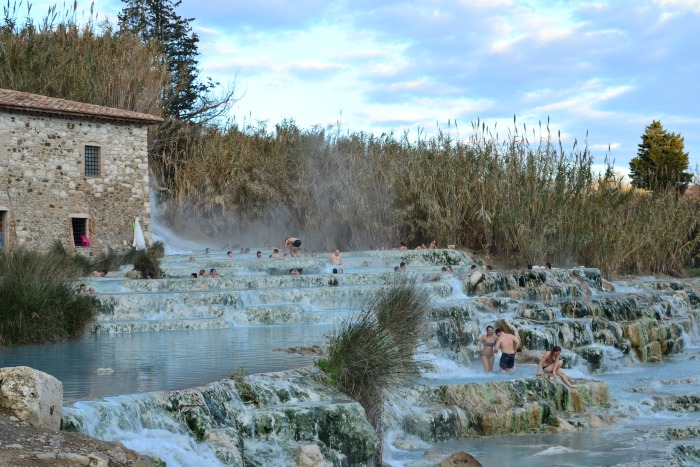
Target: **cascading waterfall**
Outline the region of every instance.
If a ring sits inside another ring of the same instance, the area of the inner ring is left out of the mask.
[[[81,402],[65,409],[64,422],[70,429],[82,432],[96,438],[121,441],[126,447],[141,453],[157,457],[169,465],[199,465],[218,466],[223,464],[208,444],[197,442],[186,425],[169,416],[163,411],[162,406],[153,395],[115,396],[99,402]]]
[[[198,245],[180,245],[163,262],[166,278],[159,280],[131,280],[119,277],[86,280],[99,291],[102,309],[91,334],[76,343],[11,350],[0,355],[2,366],[26,364],[53,373],[63,381],[70,406],[65,408],[65,425],[95,437],[122,441],[127,447],[162,458],[169,465],[243,465],[243,459],[263,465],[287,465],[304,444],[318,444],[327,460],[339,465],[371,458],[373,434],[359,405],[319,383],[314,368],[242,377],[216,382],[243,367],[244,372],[269,372],[309,366],[316,356],[273,351],[277,348],[322,346],[326,333],[394,279],[393,267],[404,260],[434,297],[433,309],[426,320],[419,358],[423,372],[415,387],[390,397],[387,407],[385,461],[395,466],[418,461],[428,447],[435,445],[480,452],[468,436],[530,430],[554,422],[537,410],[536,403],[564,409],[576,401],[561,384],[534,378],[536,358],[555,343],[564,347],[569,377],[604,379],[613,401],[608,403],[605,383],[581,382],[585,405],[609,407],[610,416],[631,415],[642,419],[684,419],[672,410],[676,395],[698,393],[700,376],[689,360],[697,351],[700,281],[652,281],[615,283],[616,291],[604,291],[600,271],[589,269],[485,272],[483,281],[473,288],[469,281],[469,266],[479,260],[453,250],[344,252],[345,274],[332,275],[323,257],[269,259],[269,248],[261,259],[235,251],[230,261],[220,249],[206,255]],[[498,324],[518,331],[525,348],[515,374],[483,373],[476,343],[488,324]],[[512,410],[520,425],[511,427],[498,424],[503,408],[488,400],[524,400]],[[512,452],[533,455],[531,466],[561,461],[556,449],[545,455],[522,446]],[[477,386],[485,402],[483,409],[458,405]],[[190,272],[216,267],[219,279],[189,279]],[[511,461],[483,451],[484,466]],[[589,456],[568,452],[568,459],[585,466]],[[621,422],[612,434],[626,443],[628,433]],[[566,435],[550,434],[549,444],[565,443]],[[679,371],[693,381],[675,384],[673,375]],[[54,371],[72,359],[77,363],[59,375]],[[441,267],[449,263],[456,273],[443,275]],[[303,268],[302,276],[289,276],[290,268]],[[528,401],[534,394],[548,394],[549,399]],[[595,435],[580,431],[578,436],[595,442]],[[660,372],[667,384],[658,384]]]

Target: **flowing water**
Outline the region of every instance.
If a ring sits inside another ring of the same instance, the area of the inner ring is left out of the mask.
[[[104,279],[85,279],[97,289],[104,308],[91,334],[69,343],[1,349],[0,366],[26,365],[46,372],[63,381],[67,414],[83,432],[105,439],[119,440],[132,449],[157,455],[169,465],[220,465],[220,460],[209,445],[195,441],[187,427],[168,414],[155,391],[169,391],[207,385],[241,369],[250,374],[271,372],[311,365],[316,357],[283,352],[275,349],[323,344],[332,328],[395,277],[393,270],[406,253],[394,251],[348,253],[344,257],[344,274],[332,274],[325,254],[313,257],[269,259],[270,251],[265,249],[263,258],[236,252],[230,261],[222,250],[208,255],[173,246],[162,263],[168,279],[148,281],[124,279],[123,272]],[[416,274],[433,295],[436,308],[455,310],[473,318],[460,332],[472,342],[455,353],[441,339],[455,338],[445,335],[425,341],[420,359],[428,363],[420,384],[433,385],[493,381],[534,376],[536,366],[522,363],[514,374],[483,373],[474,342],[487,323],[533,315],[537,318],[521,322],[533,347],[550,343],[571,344],[602,356],[597,367],[571,352],[570,377],[596,378],[608,383],[612,400],[610,410],[619,421],[611,427],[567,433],[548,433],[480,438],[432,444],[416,440],[413,447],[398,448],[390,443],[385,448],[385,462],[395,466],[419,461],[426,448],[466,450],[486,465],[596,465],[669,458],[668,443],[650,437],[650,433],[669,427],[698,424],[698,413],[667,412],[654,407],[652,396],[700,393],[700,368],[697,363],[697,326],[685,311],[678,311],[679,327],[684,326],[685,349],[659,364],[644,364],[613,346],[599,344],[600,332],[592,318],[564,318],[562,308],[576,306],[577,299],[564,279],[564,272],[553,272],[549,279],[552,297],[515,299],[503,293],[487,307],[468,292],[463,283],[473,259],[461,253],[451,253],[456,274],[442,274],[433,256],[412,255],[408,274]],[[632,284],[619,284],[615,294],[593,290],[589,298],[596,300],[624,300],[630,293],[648,300],[650,289]],[[191,271],[218,269],[220,279],[189,279]],[[656,313],[667,313],[679,303],[673,295],[656,308]],[[258,448],[253,423],[245,449]],[[404,435],[399,426],[390,428],[388,440]],[[519,287],[504,275],[499,288]],[[301,277],[288,275],[291,268],[303,269]],[[241,405],[242,420],[252,418],[246,407]]]
[[[633,367],[620,368],[613,372],[590,375],[578,368],[567,372],[570,376],[589,377],[606,382],[609,386],[611,401],[609,412],[616,416],[617,423],[609,427],[564,433],[543,433],[482,437],[446,442],[411,450],[399,450],[389,445],[384,459],[389,465],[400,466],[420,460],[425,449],[469,452],[485,466],[527,465],[533,467],[541,467],[557,465],[578,466],[614,465],[653,460],[669,464],[672,445],[664,436],[654,436],[669,428],[683,428],[700,423],[700,412],[679,413],[661,410],[654,403],[653,397],[689,394],[700,394],[700,348],[697,341],[682,352],[669,359],[663,364],[638,364]],[[485,375],[475,367],[465,368],[443,363],[439,374],[429,374],[430,378],[443,377],[443,381],[450,384],[486,381],[535,375],[536,365],[521,365],[515,374]]]

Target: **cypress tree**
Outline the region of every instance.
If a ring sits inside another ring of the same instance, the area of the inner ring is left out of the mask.
[[[638,145],[637,156],[631,160],[630,165],[632,183],[634,187],[656,191],[661,191],[672,188],[680,192],[684,192],[692,178],[692,174],[685,172],[689,163],[688,153],[684,151],[684,139],[680,134],[670,133],[663,128],[660,121],[654,121],[645,128],[645,132],[642,136],[642,143]]]
[[[192,31],[191,24],[194,18],[183,18],[176,13],[176,8],[181,5],[181,0],[123,0],[125,6],[119,14],[118,19],[120,28],[137,33],[144,42],[156,41],[160,45],[161,51],[160,60],[166,64],[170,77],[170,84],[163,92],[164,105],[166,115],[188,121],[201,116],[211,102],[205,95],[220,83],[213,83],[209,78],[206,82],[199,81],[198,56],[198,35]]]

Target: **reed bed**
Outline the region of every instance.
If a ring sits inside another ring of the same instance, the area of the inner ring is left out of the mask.
[[[138,36],[115,31],[108,21],[99,22],[92,16],[82,25],[78,25],[75,19],[76,8],[59,14],[54,6],[39,24],[29,19],[23,22],[17,21],[21,4],[7,2],[0,28],[0,87],[157,115],[161,115],[162,93],[167,83],[167,73],[164,66],[158,58],[159,49],[156,43],[143,44]]]
[[[432,137],[410,141],[408,136],[353,134],[330,128],[300,129],[291,121],[269,130],[262,126],[220,128],[182,125],[177,129],[177,145],[168,146],[153,167],[158,179],[171,195],[168,204],[169,222],[184,229],[183,219],[202,227],[207,235],[220,238],[243,237],[250,231],[259,234],[273,230],[279,238],[286,232],[302,232],[309,243],[328,248],[392,248],[404,241],[413,246],[436,238],[441,245],[455,244],[507,264],[525,265],[549,262],[563,266],[583,265],[602,268],[609,275],[632,273],[682,273],[683,264],[698,251],[698,201],[671,193],[650,193],[631,189],[609,173],[596,177],[591,170],[592,157],[585,145],[568,150],[545,128],[512,130],[504,141],[483,123],[474,123],[471,137],[464,142],[443,131]]]

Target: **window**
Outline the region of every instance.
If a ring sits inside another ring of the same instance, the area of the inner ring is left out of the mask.
[[[77,217],[72,217],[71,219],[72,235],[75,247],[86,247],[90,246],[89,242],[87,222],[87,218]]]
[[[86,145],[84,149],[85,157],[85,176],[94,177],[98,177],[100,174],[100,148],[97,146],[90,146]]]

